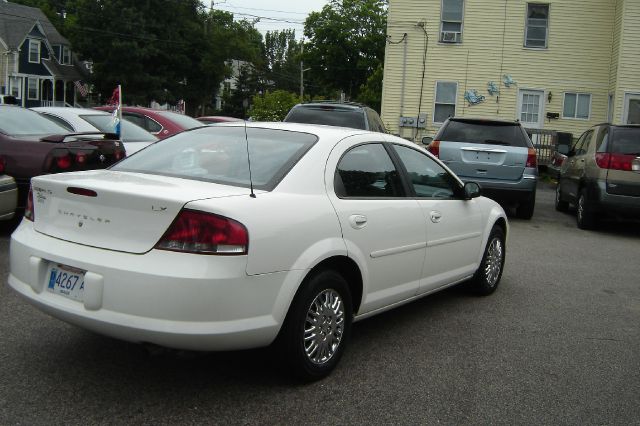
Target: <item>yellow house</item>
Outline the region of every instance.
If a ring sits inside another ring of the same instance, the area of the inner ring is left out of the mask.
[[[507,0],[390,0],[389,5],[381,117],[391,132],[416,141],[434,134],[449,115],[519,119],[526,128],[571,132],[575,138],[592,125],[603,122],[624,123],[640,123],[640,0],[558,0],[540,1]]]

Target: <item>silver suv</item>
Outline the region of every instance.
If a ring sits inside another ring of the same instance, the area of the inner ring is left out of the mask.
[[[537,180],[538,176],[536,151],[526,131],[518,121],[508,121],[489,119],[452,117],[446,120],[434,138],[423,138],[423,143],[428,144],[428,150],[438,157],[464,181],[473,181],[480,184],[483,194],[498,201],[509,203],[516,203],[516,216],[523,219],[530,219],[534,211]]]
[[[572,145],[560,170],[560,178],[556,190],[555,206],[558,211],[567,211],[570,203],[576,206],[577,226],[582,229],[591,229],[597,226],[599,219],[604,216],[636,218],[640,217],[640,125],[620,125],[600,124],[588,130]]]

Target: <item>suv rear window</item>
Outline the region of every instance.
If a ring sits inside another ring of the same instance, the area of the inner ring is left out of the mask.
[[[616,153],[632,155],[640,155],[640,128],[621,128],[614,128],[611,151],[612,153]]]
[[[289,122],[313,124],[319,124],[352,128],[361,129],[366,129],[364,112],[361,110],[341,108],[337,108],[332,106],[316,106],[312,107],[298,107],[293,109],[285,119],[284,121]]]
[[[442,141],[474,143],[481,144],[491,144],[508,146],[527,147],[528,145],[523,132],[519,124],[513,123],[469,121],[463,120],[450,120],[437,138]]]

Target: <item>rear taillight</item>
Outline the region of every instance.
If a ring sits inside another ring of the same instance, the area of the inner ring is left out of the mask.
[[[125,152],[121,150],[116,150],[114,154],[114,157],[116,161],[118,161],[125,157]]]
[[[427,148],[429,152],[431,152],[434,156],[439,157],[439,151],[440,141],[438,140],[433,140],[428,146]]]
[[[527,157],[526,166],[528,168],[537,168],[537,157],[536,150],[532,148],[528,148],[528,153]]]
[[[35,218],[34,210],[33,195],[32,189],[30,187],[27,200],[27,204],[25,209],[24,216],[27,220],[29,220],[33,222]]]
[[[65,170],[70,168],[72,163],[72,159],[70,155],[68,154],[66,155],[60,156],[55,158],[55,160],[57,168],[62,169],[60,170]]]
[[[231,219],[213,214],[191,210],[182,210],[156,246],[157,249],[202,254],[235,255],[243,255],[247,253],[248,245],[248,230],[240,223]]]
[[[0,157],[0,174],[4,174],[4,173],[6,166],[6,162],[4,158],[2,157]]]
[[[596,163],[599,168],[615,170],[632,171],[633,160],[634,161],[636,157],[635,155],[630,155],[611,153],[595,153],[595,159]]]
[[[75,159],[75,160],[78,165],[82,165],[86,164],[88,159],[88,155],[85,153],[77,153]]]

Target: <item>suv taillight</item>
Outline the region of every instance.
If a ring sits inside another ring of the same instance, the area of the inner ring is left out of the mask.
[[[632,164],[636,156],[634,155],[619,154],[613,153],[595,153],[595,160],[598,167],[604,169],[619,170],[628,171],[632,171]]]
[[[528,148],[528,153],[526,163],[526,167],[529,168],[537,168],[537,157],[536,150],[533,148]]]
[[[234,255],[242,255],[247,254],[248,246],[248,231],[240,222],[224,217],[209,213],[185,209],[180,212],[177,217],[156,246],[157,249],[201,254]]]
[[[30,187],[27,200],[27,204],[25,209],[24,216],[27,220],[34,221],[35,217],[34,211],[33,194],[31,187]]]
[[[440,141],[438,140],[433,140],[428,146],[427,148],[429,152],[431,152],[434,156],[439,157],[439,151]]]
[[[4,174],[5,169],[6,165],[6,163],[5,159],[1,156],[0,157],[0,174]]]

